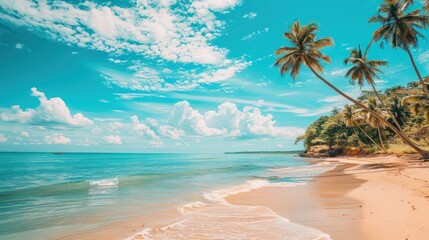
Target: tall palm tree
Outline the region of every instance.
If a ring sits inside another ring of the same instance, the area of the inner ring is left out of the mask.
[[[408,12],[408,8],[412,5],[412,1],[408,0],[385,0],[380,7],[377,14],[369,19],[369,23],[380,23],[382,26],[373,33],[373,41],[382,41],[381,46],[383,46],[383,41],[390,41],[391,46],[394,48],[398,47],[404,49],[407,53],[410,59],[425,94],[429,97],[429,92],[417,67],[414,59],[410,51],[410,47],[417,47],[419,38],[425,38],[419,31],[421,29],[426,29],[429,24],[429,16],[419,13],[423,10],[419,9]]]
[[[366,110],[371,113],[382,122],[385,121],[388,127],[392,129],[403,141],[419,153],[423,159],[429,159],[429,152],[420,148],[415,144],[405,135],[389,122],[375,112],[365,106],[361,103],[352,98],[340,90],[319,74],[324,72],[321,62],[322,61],[330,63],[330,58],[320,52],[321,49],[333,45],[333,40],[330,38],[324,38],[316,39],[316,34],[318,31],[318,26],[315,24],[309,24],[301,27],[299,20],[291,26],[289,32],[284,33],[284,37],[290,41],[292,46],[282,47],[276,50],[275,53],[278,58],[273,65],[280,68],[281,75],[284,75],[288,71],[294,79],[299,75],[302,65],[308,67],[314,75],[336,92],[359,107]]]
[[[353,131],[360,142],[358,135],[354,129],[355,126],[357,126],[371,142],[375,145],[380,149],[383,150],[360,126],[360,118],[359,120],[356,116],[355,110],[353,107],[353,106],[346,104],[342,113],[342,117],[341,119],[347,127],[351,127],[353,130]]]
[[[374,128],[376,128],[378,133],[379,139],[381,146],[385,152],[387,152],[382,138],[381,129],[385,129],[387,126],[386,121],[382,121],[373,114],[362,108],[361,113],[361,114],[364,118],[368,125],[369,125]],[[388,113],[381,108],[381,103],[376,99],[372,97],[369,97],[364,103],[365,106],[378,114],[380,116],[387,120],[389,117]]]
[[[345,65],[346,64],[350,63],[354,65],[347,72],[345,76],[350,78],[353,82],[352,83],[356,82],[361,87],[364,85],[365,81],[372,87],[373,91],[380,102],[384,108],[388,113],[398,129],[403,132],[401,126],[393,115],[380,96],[378,91],[375,86],[375,80],[379,78],[377,73],[383,73],[378,67],[387,65],[387,61],[379,60],[371,60],[367,59],[369,46],[368,47],[364,54],[359,44],[358,49],[352,49],[349,57],[344,60]]]

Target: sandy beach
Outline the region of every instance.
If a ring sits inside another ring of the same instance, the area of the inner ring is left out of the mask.
[[[339,164],[335,169],[313,179],[308,185],[282,189],[274,188],[264,188],[238,194],[227,198],[228,202],[239,205],[250,205],[267,206],[278,214],[287,218],[294,222],[316,228],[330,235],[332,239],[402,239],[417,240],[429,239],[429,174],[427,174],[429,163],[417,162],[414,156],[405,156],[399,157],[391,155],[385,156],[335,158],[323,160]]]
[[[199,225],[202,219],[197,218],[188,230],[200,237],[218,227],[225,230],[234,227],[242,234],[246,234],[247,229],[235,226],[229,226],[228,221],[223,225],[213,217],[212,212],[218,212],[227,213],[232,216],[241,217],[249,211],[259,214],[264,221],[271,219],[263,216],[270,211],[287,219],[294,223],[320,230],[335,240],[339,239],[356,240],[364,239],[377,240],[383,239],[396,240],[429,240],[429,175],[427,174],[429,163],[423,163],[411,155],[399,157],[392,155],[383,156],[333,158],[321,160],[315,160],[316,163],[327,162],[337,165],[334,169],[324,173],[312,179],[308,184],[289,187],[264,187],[231,195],[225,198],[228,203],[235,206],[252,207],[248,209],[225,207],[207,207],[199,208],[199,212],[204,213],[205,218],[210,217],[212,225]],[[173,223],[178,219],[178,213],[174,208],[167,212],[116,222],[105,227],[59,237],[57,239],[116,239],[124,239],[147,227],[164,231],[163,226]],[[171,237],[178,233],[169,229]],[[135,239],[143,239],[140,235],[135,235]],[[211,226],[209,231],[206,226]]]

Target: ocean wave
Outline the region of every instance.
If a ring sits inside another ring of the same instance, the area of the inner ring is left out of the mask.
[[[94,187],[107,188],[114,187],[118,187],[119,183],[119,179],[117,178],[112,178],[114,179],[109,179],[97,180],[89,181],[89,185]]]
[[[331,240],[330,236],[317,229],[304,226],[293,222],[283,217],[278,215],[269,208],[261,206],[239,206],[230,204],[225,200],[228,196],[265,187],[291,187],[306,184],[305,182],[271,182],[267,179],[255,179],[244,182],[245,183],[216,190],[203,194],[205,201],[197,201],[182,205],[177,208],[178,212],[182,213],[182,217],[172,224],[159,228],[147,228],[126,240],[147,239],[233,239],[237,240],[246,239],[291,239],[314,240]],[[284,176],[305,177],[307,180],[313,177],[335,168],[336,165],[328,164],[316,164],[308,166],[270,169],[269,172]]]
[[[272,168],[267,170],[269,171],[277,177],[282,178],[288,178],[293,180],[293,179],[306,182],[307,181],[309,181],[316,176],[320,175],[326,172],[334,169],[337,165],[332,163],[322,162],[323,163],[319,163],[310,165],[292,167],[280,168]]]

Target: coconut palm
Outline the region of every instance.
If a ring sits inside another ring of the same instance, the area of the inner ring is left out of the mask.
[[[374,115],[378,119],[386,124],[390,128],[407,144],[414,149],[425,159],[429,159],[429,152],[420,148],[393,125],[381,116],[361,103],[352,98],[340,90],[319,74],[324,72],[324,71],[321,61],[328,63],[330,63],[330,58],[320,52],[320,50],[334,44],[332,38],[324,38],[316,39],[316,34],[318,31],[318,27],[316,24],[300,25],[299,20],[291,26],[289,32],[284,33],[284,37],[290,41],[292,46],[282,47],[276,50],[275,53],[278,58],[273,65],[280,68],[281,75],[284,75],[288,71],[294,79],[299,75],[302,65],[308,67],[314,75],[336,92],[359,107],[366,110]]]
[[[416,115],[423,114],[426,118],[428,122],[429,120],[429,99],[424,95],[410,95],[412,96],[407,96],[402,99],[402,104],[408,104],[410,112],[414,115]]]
[[[424,4],[424,10],[427,12],[429,12],[429,0],[425,0],[423,4]],[[414,0],[405,0],[403,1],[407,1],[411,4],[415,3],[414,2]]]
[[[393,115],[380,96],[378,91],[375,86],[375,80],[379,78],[377,73],[383,73],[378,67],[387,65],[387,61],[379,60],[369,60],[367,58],[369,46],[368,47],[364,54],[363,53],[361,48],[359,44],[358,49],[352,49],[349,57],[344,60],[345,65],[346,64],[350,63],[354,65],[347,72],[345,76],[351,78],[353,85],[356,81],[361,88],[366,81],[372,88],[376,96],[382,105],[396,125],[399,130],[403,132],[401,126]]]
[[[379,118],[375,117],[372,113],[367,111],[363,108],[360,113],[361,113],[361,116],[365,119],[366,123],[372,127],[377,129],[377,131],[379,139],[382,149],[386,152],[386,148],[383,141],[381,131],[381,129],[385,129],[387,126],[385,121],[381,121]],[[381,103],[375,98],[371,97],[366,100],[365,99],[364,105],[369,109],[370,109],[375,112],[380,116],[387,120],[389,116],[387,112],[381,108]]]
[[[392,99],[390,107],[391,112],[393,115],[393,116],[402,127],[405,124],[407,116],[408,116],[408,112],[407,110],[402,103],[400,98],[398,96],[394,96]]]
[[[381,46],[383,46],[383,41],[390,41],[391,47],[396,48],[396,47],[403,48],[407,53],[410,59],[425,94],[429,97],[429,92],[417,67],[414,59],[410,51],[410,47],[417,47],[419,38],[425,38],[419,31],[421,29],[426,29],[429,24],[429,16],[421,13],[421,9],[411,11],[407,11],[413,2],[409,0],[385,0],[380,7],[377,14],[369,19],[369,23],[380,23],[382,26],[373,33],[373,41],[382,41]]]
[[[347,127],[351,127],[352,128],[354,133],[357,137],[359,141],[361,141],[360,140],[357,133],[354,128],[355,126],[359,128],[370,141],[380,149],[383,150],[360,126],[361,125],[360,122],[361,122],[359,118],[357,118],[355,110],[353,107],[353,106],[346,104],[343,111],[342,112],[342,117],[341,119]]]

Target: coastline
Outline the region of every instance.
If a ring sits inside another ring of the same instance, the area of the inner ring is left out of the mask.
[[[334,169],[316,177],[307,185],[281,189],[269,188],[259,189],[231,196],[227,199],[230,203],[240,205],[259,205],[268,207],[278,214],[302,225],[316,228],[330,235],[332,239],[398,239],[420,240],[429,239],[429,224],[428,220],[429,210],[429,164],[417,161],[414,155],[406,155],[399,157],[392,155],[383,155],[367,157],[347,157],[327,158],[319,161],[340,164]]]
[[[308,184],[289,187],[264,186],[241,192],[229,194],[223,198],[230,206],[244,207],[244,209],[210,205],[186,208],[187,218],[191,217],[194,226],[202,230],[205,226],[197,226],[201,219],[193,219],[201,213],[205,214],[222,213],[234,211],[239,217],[244,212],[251,212],[271,217],[263,221],[277,221],[272,216],[279,216],[301,226],[319,230],[334,239],[357,240],[361,239],[424,240],[429,239],[429,225],[427,221],[429,214],[429,177],[427,173],[429,169],[429,163],[424,163],[416,160],[413,155],[406,155],[399,157],[392,155],[382,155],[367,157],[341,157],[310,161],[316,164],[327,162],[338,166],[313,178]],[[170,210],[150,216],[142,216],[110,224],[102,228],[61,236],[55,239],[100,239],[125,239],[133,235],[130,239],[144,239],[138,233],[147,228],[156,229],[160,231],[170,230],[169,226],[174,226],[181,217],[175,207]],[[219,225],[220,229],[228,226]]]

